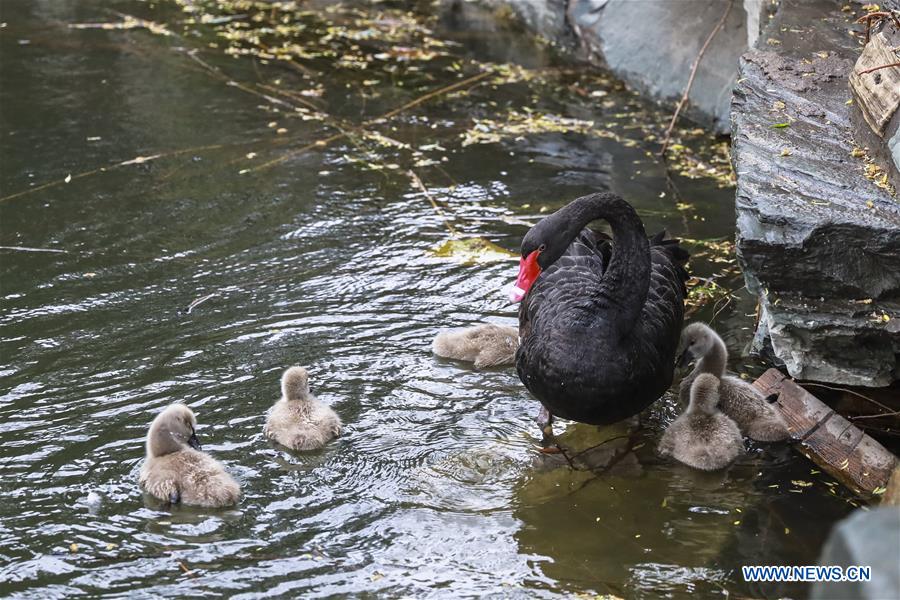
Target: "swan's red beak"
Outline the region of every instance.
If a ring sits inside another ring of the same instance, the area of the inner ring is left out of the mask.
[[[536,263],[541,250],[535,250],[526,257],[520,259],[520,265],[518,277],[513,288],[511,289],[509,297],[512,302],[520,302],[524,297],[541,272],[541,267]]]

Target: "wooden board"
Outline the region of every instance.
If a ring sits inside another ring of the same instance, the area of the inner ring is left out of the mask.
[[[900,105],[900,67],[891,67],[860,75],[860,71],[884,65],[896,63],[899,59],[885,33],[881,32],[872,36],[849,75],[849,85],[866,121],[874,133],[883,137],[888,124]]]
[[[898,459],[880,444],[833,410],[799,385],[776,369],[769,369],[753,385],[767,397],[778,397],[774,404],[786,420],[792,438],[801,452],[847,487],[860,494],[870,496],[883,492],[894,469],[898,464]]]

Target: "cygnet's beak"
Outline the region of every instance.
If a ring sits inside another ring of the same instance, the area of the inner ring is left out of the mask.
[[[683,368],[691,362],[692,356],[687,348],[682,351],[682,353],[676,358],[676,368]]]
[[[196,450],[201,450],[201,446],[198,438],[195,431],[192,428],[192,433],[188,440],[188,445],[192,448]]]

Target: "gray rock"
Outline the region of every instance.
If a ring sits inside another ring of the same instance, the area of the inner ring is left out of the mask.
[[[572,48],[573,35],[584,58],[607,67],[618,77],[650,98],[674,107],[686,87],[692,64],[707,37],[722,16],[727,4],[721,0],[644,1],[627,0],[477,0],[477,4],[492,7],[509,6],[529,28],[563,48]],[[734,0],[728,19],[706,51],[698,68],[684,115],[720,133],[730,133],[729,111],[732,89],[736,81],[739,56],[757,40],[760,27],[772,5],[764,0]],[[459,12],[461,0],[445,0],[445,4]]]
[[[865,178],[863,159],[851,157],[853,149],[847,75],[858,54],[858,41],[848,33],[853,23],[836,2],[816,0],[802,3],[784,2],[763,37],[774,40],[763,48],[750,50],[743,56],[732,108],[734,166],[737,174],[737,250],[749,289],[760,297],[762,328],[768,332],[773,352],[794,377],[854,385],[885,386],[898,377],[900,298],[900,203]]]
[[[869,511],[857,510],[834,527],[823,549],[819,564],[825,566],[867,566],[871,568],[871,582],[820,582],[813,585],[810,596],[812,600],[845,600],[851,598],[861,600],[879,600],[900,597],[900,507],[883,507]]]
[[[707,37],[724,13],[727,3],[717,0],[692,0],[677,2],[637,2],[630,0],[610,0],[600,6],[592,0],[571,0],[568,10],[571,24],[580,40],[619,77],[649,97],[674,105],[680,98],[686,86],[693,63]],[[744,3],[736,0],[722,29],[713,40],[701,60],[690,94],[687,116],[721,133],[728,133],[730,126],[729,114],[732,90],[736,80],[739,56],[748,48],[748,39],[756,40],[763,3],[755,0]]]

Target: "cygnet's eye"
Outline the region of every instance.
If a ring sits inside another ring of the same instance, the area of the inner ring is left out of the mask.
[[[546,250],[546,244],[541,244],[538,249],[539,252],[542,252]]]

